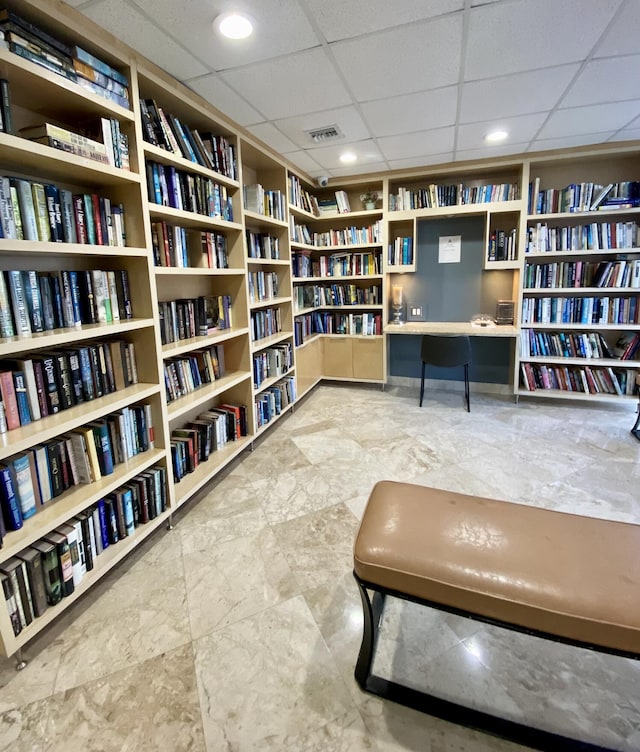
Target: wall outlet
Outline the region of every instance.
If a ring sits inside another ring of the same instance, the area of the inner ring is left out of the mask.
[[[407,308],[407,317],[408,321],[424,321],[424,310],[422,305],[409,304]]]

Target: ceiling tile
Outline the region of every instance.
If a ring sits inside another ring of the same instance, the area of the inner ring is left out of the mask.
[[[335,70],[322,49],[315,49],[281,58],[228,71],[221,74],[224,80],[237,91],[242,93],[269,120],[288,117],[349,104],[350,98]]]
[[[361,102],[456,84],[458,78],[462,31],[462,13],[446,16],[357,39],[334,43],[330,48],[343,75],[357,100]],[[401,60],[398,51],[402,51]]]
[[[387,160],[394,160],[440,153],[450,151],[453,147],[455,127],[444,128],[396,136],[386,137],[378,139],[381,150]]]
[[[508,117],[476,123],[462,125],[458,127],[458,133],[457,150],[463,150],[481,148],[485,145],[484,137],[491,131],[497,128],[505,129],[509,134],[508,140],[510,144],[518,144],[530,141],[535,135],[547,116],[546,112],[514,117]],[[503,146],[507,146],[506,142]]]
[[[439,154],[424,156],[424,159],[417,158],[394,160],[389,160],[389,165],[390,169],[405,169],[415,167],[427,167],[431,165],[448,163],[453,161],[453,152],[446,152]]]
[[[330,42],[360,36],[365,34],[414,22],[443,14],[461,10],[464,4],[462,0],[431,0],[427,3],[422,0],[404,0],[400,3],[390,3],[386,0],[323,0],[306,0],[306,4],[309,8],[326,40]]]
[[[612,136],[609,140],[614,141],[640,140],[640,127],[635,127],[637,128],[625,129],[620,131]]]
[[[638,31],[640,27],[640,4],[635,0],[631,0],[623,5],[610,28],[595,51],[595,57],[601,57],[614,55],[631,54],[638,52]]]
[[[186,81],[187,86],[196,92],[237,123],[244,126],[264,121],[264,116],[252,107],[215,74],[211,74],[206,76]]]
[[[151,20],[122,0],[108,0],[91,5],[84,10],[85,14],[108,31],[178,79],[197,76],[207,72],[206,68],[184,48],[155,26]]]
[[[561,102],[560,107],[568,107],[640,98],[640,78],[637,73],[640,62],[640,55],[629,56],[596,60],[588,63]]]
[[[444,127],[455,123],[458,87],[452,86],[438,89],[363,103],[360,108],[374,136],[387,136]]]
[[[244,0],[240,3],[224,0],[213,3],[209,0],[132,0],[160,25],[176,38],[183,39],[195,56],[213,70],[221,70],[239,66],[317,46],[320,42],[298,2],[294,0]],[[255,21],[255,32],[246,40],[230,40],[217,35],[211,24],[220,12],[240,9],[252,16]]]
[[[485,159],[506,156],[513,154],[524,153],[527,149],[528,143],[528,142],[515,143],[508,145],[488,145],[484,148],[457,150],[455,154],[456,160],[460,160]]]
[[[347,166],[351,173],[359,171],[362,166],[368,163],[377,162],[382,162],[384,158],[377,146],[372,140],[365,140],[365,141],[354,143],[342,143],[338,145],[324,146],[315,148],[309,151],[310,156],[322,166],[326,169],[340,169],[346,166],[339,159],[340,155],[347,151],[352,151],[357,155],[358,161]]]
[[[345,167],[335,168],[331,169],[331,177],[349,177],[357,175],[372,173],[379,173],[388,171],[389,168],[386,162],[377,162],[362,165],[358,165],[357,172],[354,172],[354,168]]]
[[[248,131],[276,151],[282,154],[286,152],[294,151],[297,148],[295,144],[284,135],[271,123],[261,123],[256,125],[248,126]]]
[[[539,138],[559,138],[578,134],[593,133],[601,131],[615,131],[626,126],[636,117],[640,114],[640,99],[628,102],[618,102],[614,108],[609,104],[602,104],[564,109],[559,110],[553,113],[538,135]]]
[[[474,8],[470,11],[467,51],[465,66],[465,79],[478,79],[496,76],[506,72],[519,72],[539,67],[541,60],[548,67],[581,60],[587,55],[602,33],[618,8],[621,0],[536,0],[532,2],[517,0],[509,3],[496,3]]]
[[[538,139],[530,145],[529,151],[540,151],[598,144],[605,142],[612,136],[612,132],[593,132],[593,133],[556,138],[546,139]]]
[[[576,64],[567,65],[464,83],[462,87],[462,96],[460,122],[467,123],[538,112],[553,109],[580,66]]]
[[[308,152],[302,151],[294,151],[288,153],[284,156],[301,170],[313,177],[317,177],[324,174],[325,172],[321,166],[312,158]]]
[[[317,146],[306,131],[332,125],[337,125],[344,136],[344,141],[359,141],[370,138],[371,134],[357,109],[353,106],[340,108],[311,113],[293,118],[282,119],[274,121],[275,125],[300,148],[311,148]]]

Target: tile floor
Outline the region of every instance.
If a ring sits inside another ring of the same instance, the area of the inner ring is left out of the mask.
[[[640,523],[640,444],[629,434],[634,412],[547,402],[522,401],[518,406],[506,398],[472,395],[472,413],[465,413],[460,395],[431,391],[420,410],[415,389],[320,386],[208,489],[176,516],[174,529],[157,533],[26,649],[29,668],[16,674],[11,660],[0,663],[0,750],[39,752],[184,751],[387,752],[509,752],[522,748],[362,695],[351,676],[362,630],[359,599],[351,577],[352,544],[371,484],[384,477],[596,516]],[[503,632],[392,601],[386,613],[376,669],[421,685],[425,668],[439,690],[449,695],[460,693],[479,706],[488,701],[509,717],[540,723],[622,750],[640,750],[640,663],[596,655]]]

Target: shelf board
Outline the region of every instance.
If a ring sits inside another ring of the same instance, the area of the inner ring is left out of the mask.
[[[182,340],[162,346],[162,355],[163,359],[178,356],[193,350],[217,344],[236,337],[242,336],[248,333],[247,327],[222,330],[205,336],[201,336]]]
[[[249,305],[251,310],[257,310],[272,305],[276,306],[291,303],[291,297],[278,296],[278,297],[251,302]]]
[[[559,251],[552,251],[529,253],[524,254],[525,263],[528,259],[547,259],[557,257],[604,257],[612,255],[620,255],[635,254],[640,253],[640,248],[636,247],[630,248],[602,249],[581,250],[583,249]]]
[[[316,385],[322,381],[322,377],[318,377],[310,380],[299,392],[297,396],[296,401],[297,402],[301,399],[313,389]],[[298,376],[298,386],[300,386],[300,379]]]
[[[486,271],[497,270],[510,270],[517,269],[520,267],[520,263],[518,260],[513,259],[509,260],[492,261],[485,260],[483,269]]]
[[[635,208],[599,210],[582,212],[571,212],[536,214],[531,214],[527,215],[527,223],[536,223],[542,220],[573,219],[578,219],[588,217],[593,221],[595,217],[599,217],[603,218],[609,216],[632,216],[640,214],[640,207]],[[603,219],[597,221],[607,221]]]
[[[467,215],[512,212],[516,212],[520,211],[523,205],[521,199],[510,201],[470,204],[458,205],[443,207],[438,207],[388,212],[388,217],[389,221],[396,221],[447,216]]]
[[[640,360],[624,360],[608,358],[591,358],[552,356],[520,356],[520,362],[536,363],[550,365],[574,365],[594,367],[612,367],[618,369],[640,369]]]
[[[138,173],[121,169],[42,144],[5,133],[0,133],[0,156],[4,170],[17,170],[35,174],[43,178],[84,184],[116,186],[134,184],[140,184],[141,180]]]
[[[85,424],[159,393],[160,387],[156,384],[140,383],[90,401],[81,403],[72,407],[15,429],[0,435],[0,460],[27,450],[35,444],[49,440]]]
[[[227,177],[209,168],[194,162],[174,153],[144,141],[142,141],[145,157],[154,161],[167,165],[171,165],[181,170],[193,173],[197,173],[211,179],[215,182],[235,190],[239,190],[239,185],[238,181]]]
[[[93,569],[85,574],[82,581],[70,596],[64,597],[57,605],[49,606],[42,616],[35,618],[29,626],[25,627],[10,646],[12,652],[24,646],[76,601],[92,588],[99,579],[111,570],[146,538],[169,520],[170,510],[166,509],[162,514],[146,523],[138,526],[135,530],[133,535],[125,538],[103,550],[101,554],[95,557]]]
[[[112,117],[133,123],[135,117],[133,111],[124,108],[110,100],[93,93],[64,77],[26,60],[4,48],[0,48],[0,75],[11,82],[11,99],[13,104],[29,109],[36,102],[39,109],[50,117],[56,117],[64,121],[66,116],[71,116],[74,121],[78,119],[79,112],[89,115]]]
[[[295,368],[293,367],[287,371],[277,376],[273,376],[266,379],[261,383],[259,387],[252,385],[253,393],[255,395],[259,394],[275,384],[282,379],[287,378],[295,373]]]
[[[624,287],[558,287],[556,288],[523,288],[523,295],[553,295],[570,294],[575,296],[588,295],[603,295],[607,296],[633,292],[640,295],[640,288]]]
[[[8,531],[3,541],[2,555],[3,559],[14,555],[22,549],[37,540],[116,489],[147,468],[163,460],[166,455],[165,450],[151,449],[146,452],[137,455],[128,461],[114,466],[114,472],[91,484],[79,484],[67,490],[63,494],[41,506],[34,516],[24,521],[23,527],[17,531]]]
[[[341,311],[339,312],[352,311],[360,312],[365,311],[379,311],[383,309],[383,305],[379,304],[372,304],[368,305],[364,304],[362,305],[346,305],[342,306],[330,305],[322,305],[315,307],[300,309],[294,309],[293,312],[294,317],[303,315],[318,311]]]
[[[236,371],[227,374],[211,383],[205,384],[194,391],[172,402],[169,402],[167,406],[168,418],[171,423],[192,409],[201,405],[218,395],[250,378],[252,374],[248,371]]]
[[[369,275],[359,275],[327,276],[303,277],[293,277],[291,281],[295,284],[302,284],[310,282],[316,282],[331,283],[345,281],[374,280],[380,280],[384,278],[384,274],[373,274]]]
[[[79,342],[98,337],[117,335],[127,332],[154,327],[154,319],[126,319],[109,324],[99,324],[83,325],[77,328],[58,329],[39,333],[34,333],[30,336],[16,336],[8,338],[0,338],[0,357],[4,358],[42,348],[57,348],[63,346],[74,345]]]
[[[0,242],[0,253],[29,254],[35,255],[72,256],[81,256],[108,257],[121,256],[126,258],[135,257],[146,258],[148,252],[146,248],[110,246],[106,245],[93,245],[73,243],[66,243],[46,242],[27,240],[14,240],[2,238]]]
[[[280,413],[276,415],[274,415],[270,421],[257,428],[255,434],[254,438],[256,438],[264,433],[268,430],[281,418],[294,407],[295,402],[292,402],[282,409]]]
[[[640,331],[640,324],[596,324],[574,323],[532,323],[522,322],[521,327],[523,329],[556,330],[567,331],[575,330],[630,331]]]
[[[326,336],[319,333],[313,333],[306,338],[302,343],[296,346],[296,350],[302,349],[308,346],[321,339],[321,337]]]
[[[345,338],[358,339],[370,340],[379,339],[385,335],[368,335],[351,333],[351,334],[328,333],[324,333],[319,335],[321,337],[330,339],[334,339],[336,338],[341,339]],[[353,379],[356,381],[360,381],[361,379]],[[375,382],[380,381],[376,379]],[[364,381],[366,379],[362,379]]]
[[[411,273],[416,271],[416,263],[401,265],[395,265],[387,264],[385,268],[386,273]]]
[[[288,229],[289,226],[287,220],[281,220],[265,215],[263,215],[243,208],[245,223],[248,229],[258,226],[261,227],[271,228],[276,227],[279,229]]]
[[[631,404],[637,402],[637,396],[607,394],[602,393],[594,394],[589,394],[581,392],[572,392],[564,390],[550,389],[542,389],[528,390],[519,388],[516,393],[519,396],[532,397],[530,396],[557,399],[579,400],[595,402],[616,403],[627,403]]]
[[[251,353],[257,352],[271,346],[279,343],[287,339],[293,338],[293,331],[285,331],[259,339],[251,342]]]
[[[224,447],[210,454],[208,460],[199,464],[193,472],[186,475],[174,486],[176,501],[176,507],[180,507],[239,454],[251,445],[255,436],[247,436],[227,443]]]
[[[209,230],[227,230],[242,231],[244,227],[240,223],[225,220],[219,217],[210,217],[193,212],[178,209],[149,202],[148,206],[151,219],[159,218],[180,224],[180,226]]]
[[[288,206],[289,213],[311,221],[318,219],[318,215],[308,211],[294,204],[289,203]]]
[[[277,259],[268,259],[247,257],[247,263],[250,265],[273,266],[290,266],[290,260],[285,258]]]
[[[182,267],[154,267],[155,276],[242,276],[245,274],[245,270],[241,268],[226,268],[222,269],[216,268]]]

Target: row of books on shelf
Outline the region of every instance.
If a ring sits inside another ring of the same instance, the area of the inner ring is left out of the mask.
[[[0,433],[13,430],[75,406],[126,388],[139,382],[134,344],[121,340],[113,340],[50,352],[41,351],[23,359],[0,361]]]
[[[614,182],[603,185],[591,182],[573,183],[561,189],[541,189],[539,176],[529,183],[529,191],[528,210],[529,214],[540,214],[569,212],[573,213],[600,210],[616,210],[632,208],[640,206],[640,181],[628,181]]]
[[[277,273],[265,271],[250,272],[247,275],[249,299],[251,303],[268,300],[278,296],[279,285]]]
[[[93,127],[89,126],[85,129],[91,136],[73,131],[49,122],[19,130],[20,136],[34,142],[40,143],[71,154],[126,170],[130,170],[129,147],[128,136],[122,131],[120,122],[114,118],[103,118]]]
[[[283,330],[281,311],[279,307],[271,307],[258,310],[251,313],[251,340],[254,342],[277,334]]]
[[[353,284],[339,283],[329,285],[297,285],[294,289],[294,305],[299,310],[329,306],[368,305],[380,305],[382,301],[382,292],[380,284],[364,288]]]
[[[235,147],[227,138],[208,131],[200,133],[197,129],[190,127],[173,114],[164,112],[154,99],[140,98],[141,116],[144,140],[152,144],[232,179],[237,180],[237,167]]]
[[[265,189],[261,184],[257,183],[243,186],[243,194],[244,208],[248,211],[282,221],[286,221],[286,197],[281,191]]]
[[[123,205],[111,202],[109,198],[95,193],[77,194],[53,184],[43,183],[10,176],[0,176],[0,236],[8,239],[74,243],[123,247],[126,243]]]
[[[293,348],[291,342],[286,342],[253,354],[253,380],[254,386],[257,390],[268,379],[282,376],[290,370],[293,366]]]
[[[187,423],[184,427],[172,430],[170,441],[174,482],[179,483],[185,475],[194,471],[201,463],[206,462],[213,453],[222,449],[229,443],[248,435],[248,418],[246,405],[223,402],[199,414],[197,418]]]
[[[225,376],[226,370],[224,355],[224,348],[222,344],[192,351],[183,357],[167,359],[164,363],[164,378],[167,398],[167,402],[172,402],[186,395],[195,391],[204,385],[211,383]]]
[[[206,336],[232,327],[232,312],[231,295],[207,295],[191,299],[182,299],[159,302],[158,306],[161,340],[163,345],[191,338]]]
[[[183,227],[169,224],[164,221],[155,221],[151,223],[152,239],[152,246],[155,266],[163,267],[225,269],[229,267],[226,236],[222,234],[208,231],[190,230]]]
[[[259,259],[278,260],[281,258],[280,251],[280,242],[279,238],[268,233],[258,233],[250,230],[246,230],[246,239],[248,259]]]
[[[38,272],[34,270],[8,270],[0,273],[0,336],[7,338],[17,335],[24,336],[65,328],[77,328],[84,324],[108,324],[133,317],[127,270],[65,270],[58,272]]]
[[[514,261],[517,257],[517,228],[513,228],[507,231],[500,229],[492,230],[489,237],[489,243],[487,253],[487,257],[488,261]]]
[[[409,236],[395,238],[393,242],[389,243],[387,261],[389,265],[394,266],[411,265],[414,261],[413,238]]]
[[[317,197],[305,189],[297,176],[290,174],[288,177],[288,198],[291,205],[317,216],[320,214]]]
[[[294,341],[296,346],[303,344],[309,337],[318,334],[364,335],[368,336],[381,335],[383,330],[383,319],[381,313],[362,313],[356,314],[317,312],[296,316],[294,323]]]
[[[164,165],[151,161],[146,161],[148,197],[151,203],[214,218],[219,218],[229,221],[233,221],[233,213],[232,198],[226,186],[218,183],[208,177],[179,170],[170,165]]]
[[[26,451],[6,459],[0,466],[0,504],[2,511],[0,537],[4,537],[7,531],[19,530],[27,520],[75,486],[96,482],[114,472],[114,467],[129,460],[153,446],[153,425],[149,405],[140,405],[127,408],[70,431],[66,434],[38,444]]]
[[[640,323],[640,297],[568,297],[553,297],[523,298],[522,323],[527,324],[537,323],[552,324],[572,323],[596,325],[634,325]]]
[[[347,245],[357,245],[373,243],[380,243],[382,240],[382,223],[379,221],[368,227],[357,227],[353,226],[342,229],[331,230],[324,232],[314,232],[311,236],[311,244],[319,248],[323,248]]]
[[[636,390],[635,381],[636,371],[630,369],[622,370],[615,370],[610,367],[571,366],[567,367],[537,364],[521,362],[521,385],[528,391],[534,391],[538,389],[549,390],[549,389],[593,395],[604,394],[620,396],[633,396]]]
[[[625,360],[633,360],[640,351],[640,332],[626,332],[619,335],[611,346],[600,332],[549,332],[523,328],[520,340],[520,353],[522,358],[537,357],[548,357],[598,359],[607,358]]]
[[[638,248],[638,224],[634,221],[627,222],[596,222],[566,226],[549,227],[546,223],[538,223],[529,227],[527,231],[526,253],[541,253],[563,251],[591,251]]]
[[[12,53],[49,70],[79,85],[90,92],[106,98],[127,109],[130,108],[129,100],[128,79],[123,73],[78,45],[69,45],[39,27],[23,16],[9,9],[1,9],[0,14],[0,27],[4,43]]]
[[[87,574],[99,565],[99,558],[106,549],[135,534],[136,528],[159,516],[166,508],[166,468],[155,466],[134,477],[126,484],[23,549],[0,565],[3,592],[13,631],[16,636],[35,619],[42,616],[47,610],[75,592]]]
[[[276,383],[256,396],[254,401],[255,409],[255,414],[256,430],[269,423],[276,417],[281,414],[284,409],[295,401],[296,397],[296,385],[294,376],[290,376]]]
[[[397,191],[389,194],[389,211],[403,211],[486,203],[519,200],[519,187],[517,183],[488,184],[471,186],[463,183],[449,184],[436,184],[432,183],[425,187],[415,188],[398,187]]]
[[[613,288],[619,287],[628,288],[640,288],[640,258],[633,260],[623,259],[615,261],[592,262],[584,261],[564,261],[547,264],[525,264],[524,273],[524,285],[525,289],[536,288],[570,288],[590,287]]]
[[[343,252],[313,257],[309,250],[297,250],[292,252],[292,269],[294,278],[301,279],[312,277],[369,276],[379,274],[381,267],[381,251],[376,250],[361,252]]]

